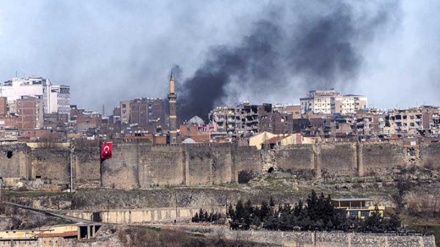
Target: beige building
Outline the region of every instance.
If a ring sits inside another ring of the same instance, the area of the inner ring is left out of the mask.
[[[276,135],[266,131],[261,133],[260,133],[251,137],[249,140],[249,145],[257,147],[257,149],[261,149],[263,144],[273,137],[278,136]]]
[[[268,132],[263,132],[254,136],[249,139],[249,144],[250,146],[254,146],[259,150],[265,147],[282,146],[286,145],[303,144],[312,144],[316,143],[314,138],[305,137],[298,133],[288,135],[280,134],[275,134]]]
[[[368,100],[366,96],[356,95],[350,94],[346,95],[342,95],[338,92],[333,89],[331,90],[314,90],[309,92],[309,97],[300,99],[301,104],[301,113],[305,114],[309,112],[323,114],[332,114],[336,113],[343,114],[354,114],[357,110],[366,108]]]
[[[420,107],[413,108],[402,110],[394,110],[388,113],[388,115],[385,120],[384,133],[391,135],[396,135],[413,136],[417,135],[430,136],[438,136],[440,132],[440,110],[438,107],[422,106]]]

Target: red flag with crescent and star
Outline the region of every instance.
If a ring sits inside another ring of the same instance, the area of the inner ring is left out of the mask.
[[[104,159],[108,159],[112,158],[112,142],[105,142],[102,144],[101,151],[101,158]]]

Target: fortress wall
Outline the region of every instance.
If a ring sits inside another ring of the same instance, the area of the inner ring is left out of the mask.
[[[70,179],[70,149],[62,148],[37,148],[32,150],[32,177],[34,180],[37,176],[41,176],[42,179],[52,180],[52,183],[63,184],[68,184]]]
[[[140,187],[145,188],[157,186],[178,185],[182,185],[184,182],[184,165],[182,157],[182,151],[179,145],[166,145],[162,146],[148,146],[148,148],[141,148],[139,151],[139,165]]]
[[[229,146],[224,147],[218,146],[211,147],[212,152],[213,156],[211,167],[211,175],[213,184],[219,184],[230,183],[232,180],[232,168],[233,164],[231,150],[231,146],[227,145]]]
[[[313,145],[290,145],[283,148],[279,149],[277,153],[276,163],[276,167],[284,171],[301,170],[314,170],[314,158]]]
[[[363,174],[367,176],[372,175],[385,175],[387,169],[398,166],[406,166],[405,157],[405,153],[404,148],[400,145],[389,143],[366,143],[361,145],[360,152],[362,163]]]
[[[238,174],[242,171],[249,171],[255,173],[260,173],[263,168],[263,163],[260,152],[256,147],[246,146],[233,146],[232,149],[233,166],[232,169],[233,178],[232,182],[238,182]]]
[[[186,168],[186,185],[207,185],[227,183],[231,181],[231,174],[232,160],[230,150],[230,145],[218,145],[214,144],[196,145],[190,144],[185,146],[184,144]]]
[[[261,173],[263,168],[263,161],[261,152],[254,147],[229,144],[196,144],[174,145],[154,145],[135,142],[131,143],[114,143],[113,158],[100,162],[100,152],[99,147],[75,147],[73,155],[75,187],[86,186],[100,186],[124,189],[147,188],[154,186],[185,185],[206,185],[230,183],[238,182],[238,174],[243,171],[253,174]],[[400,144],[388,143],[339,143],[337,144],[300,145],[283,146],[275,150],[273,161],[276,167],[283,171],[314,170],[318,175],[321,170],[324,176],[357,176],[386,175],[390,168],[408,165],[411,158],[417,164],[433,167],[440,167],[440,143],[434,143],[411,147],[404,147]],[[65,147],[38,147],[32,150],[25,144],[2,144],[0,148],[0,176],[4,178],[18,178],[35,179],[37,175],[58,184],[68,184],[70,173],[70,149]],[[408,148],[414,148],[414,157],[408,157]]]
[[[101,166],[101,182],[103,187],[119,188],[124,189],[135,189],[140,187],[139,179],[139,175],[138,158],[139,149],[145,148],[144,146],[148,144],[125,143],[115,144],[114,142],[113,147],[112,158],[102,161]]]
[[[186,185],[212,185],[211,174],[211,167],[213,159],[212,155],[210,150],[198,148],[191,147],[187,146],[185,149],[186,173]]]
[[[21,178],[30,179],[30,158],[29,160],[30,152],[30,148],[25,145],[27,144],[4,144],[0,146],[0,177],[7,178]]]
[[[74,187],[80,186],[84,186],[99,185],[100,183],[100,147],[86,147],[84,148],[75,148],[73,155],[74,165]]]
[[[329,175],[332,176],[350,176],[357,175],[357,161],[356,144],[351,143],[347,144],[324,144],[320,145],[321,170],[323,176]]]

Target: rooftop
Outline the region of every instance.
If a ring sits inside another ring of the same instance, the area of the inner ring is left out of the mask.
[[[341,198],[337,199],[332,199],[332,201],[345,202],[352,201],[350,202],[357,201],[372,201],[372,199],[368,198]]]

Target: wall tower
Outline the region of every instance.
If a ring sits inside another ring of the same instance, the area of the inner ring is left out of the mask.
[[[176,144],[177,142],[177,128],[176,109],[176,105],[177,95],[175,92],[174,78],[172,72],[171,74],[169,84],[169,92],[168,96],[169,104],[169,123],[170,141],[169,139],[170,144]]]

